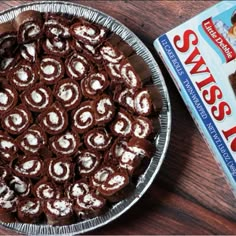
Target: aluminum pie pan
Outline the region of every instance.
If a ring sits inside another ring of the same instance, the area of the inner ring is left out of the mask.
[[[125,41],[135,49],[136,53],[142,57],[148,65],[151,71],[154,84],[158,86],[162,97],[163,107],[160,116],[161,129],[156,138],[155,143],[157,150],[151,160],[149,165],[144,173],[139,178],[135,189],[131,196],[117,203],[104,214],[95,218],[82,221],[74,224],[62,226],[52,226],[44,224],[7,223],[0,222],[0,226],[5,229],[11,230],[22,234],[37,235],[72,235],[85,233],[96,229],[109,223],[119,217],[134,205],[142,196],[150,186],[160,169],[165,157],[169,142],[171,129],[171,107],[167,88],[161,71],[157,63],[150,52],[138,37],[119,21],[108,15],[100,11],[93,8],[74,3],[59,1],[43,1],[41,2],[34,2],[20,5],[4,11],[0,12],[0,23],[5,22],[13,19],[21,12],[28,10],[36,10],[42,12],[48,12],[63,13],[81,17],[106,27],[121,37]]]

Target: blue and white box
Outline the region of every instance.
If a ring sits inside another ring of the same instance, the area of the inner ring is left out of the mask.
[[[165,64],[184,101],[211,150],[216,160],[219,164],[224,172],[235,196],[236,196],[236,1],[222,1],[179,26],[161,36],[154,41],[154,46]]]

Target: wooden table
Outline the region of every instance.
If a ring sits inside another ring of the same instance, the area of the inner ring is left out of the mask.
[[[153,54],[161,68],[169,91],[173,113],[171,138],[166,158],[159,174],[147,192],[140,201],[121,217],[108,225],[89,233],[91,234],[104,234],[108,235],[121,234],[137,234],[141,235],[154,234],[236,234],[236,201],[214,159],[200,134],[171,79],[156,53],[153,47],[152,43],[155,38],[171,29],[200,12],[218,2],[216,1],[112,1],[97,1],[76,1],[81,3],[98,9],[116,18],[123,23],[129,28],[143,41]],[[9,7],[32,1],[0,1],[0,11],[9,8]],[[0,233],[5,234],[10,234],[3,231],[1,229]]]

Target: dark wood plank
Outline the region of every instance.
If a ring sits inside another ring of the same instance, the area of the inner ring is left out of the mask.
[[[218,1],[79,1],[80,4],[90,6],[102,11],[114,17],[131,29],[147,46],[153,54],[159,64],[165,79],[170,95],[173,115],[172,124],[172,131],[170,143],[166,158],[159,174],[150,188],[140,201],[121,217],[108,225],[96,230],[91,233],[96,234],[104,234],[108,235],[119,234],[222,234],[235,234],[236,230],[236,209],[235,199],[227,184],[225,179],[192,119],[170,77],[156,53],[152,44],[154,39],[188,19],[216,3]],[[30,1],[0,1],[0,11],[16,5]]]

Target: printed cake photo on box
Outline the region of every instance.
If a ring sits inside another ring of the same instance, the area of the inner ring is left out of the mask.
[[[236,101],[236,1],[222,1],[179,26],[159,37],[154,42],[154,46],[168,70],[185,103],[219,165],[225,174],[228,182],[235,196],[236,196]]]

